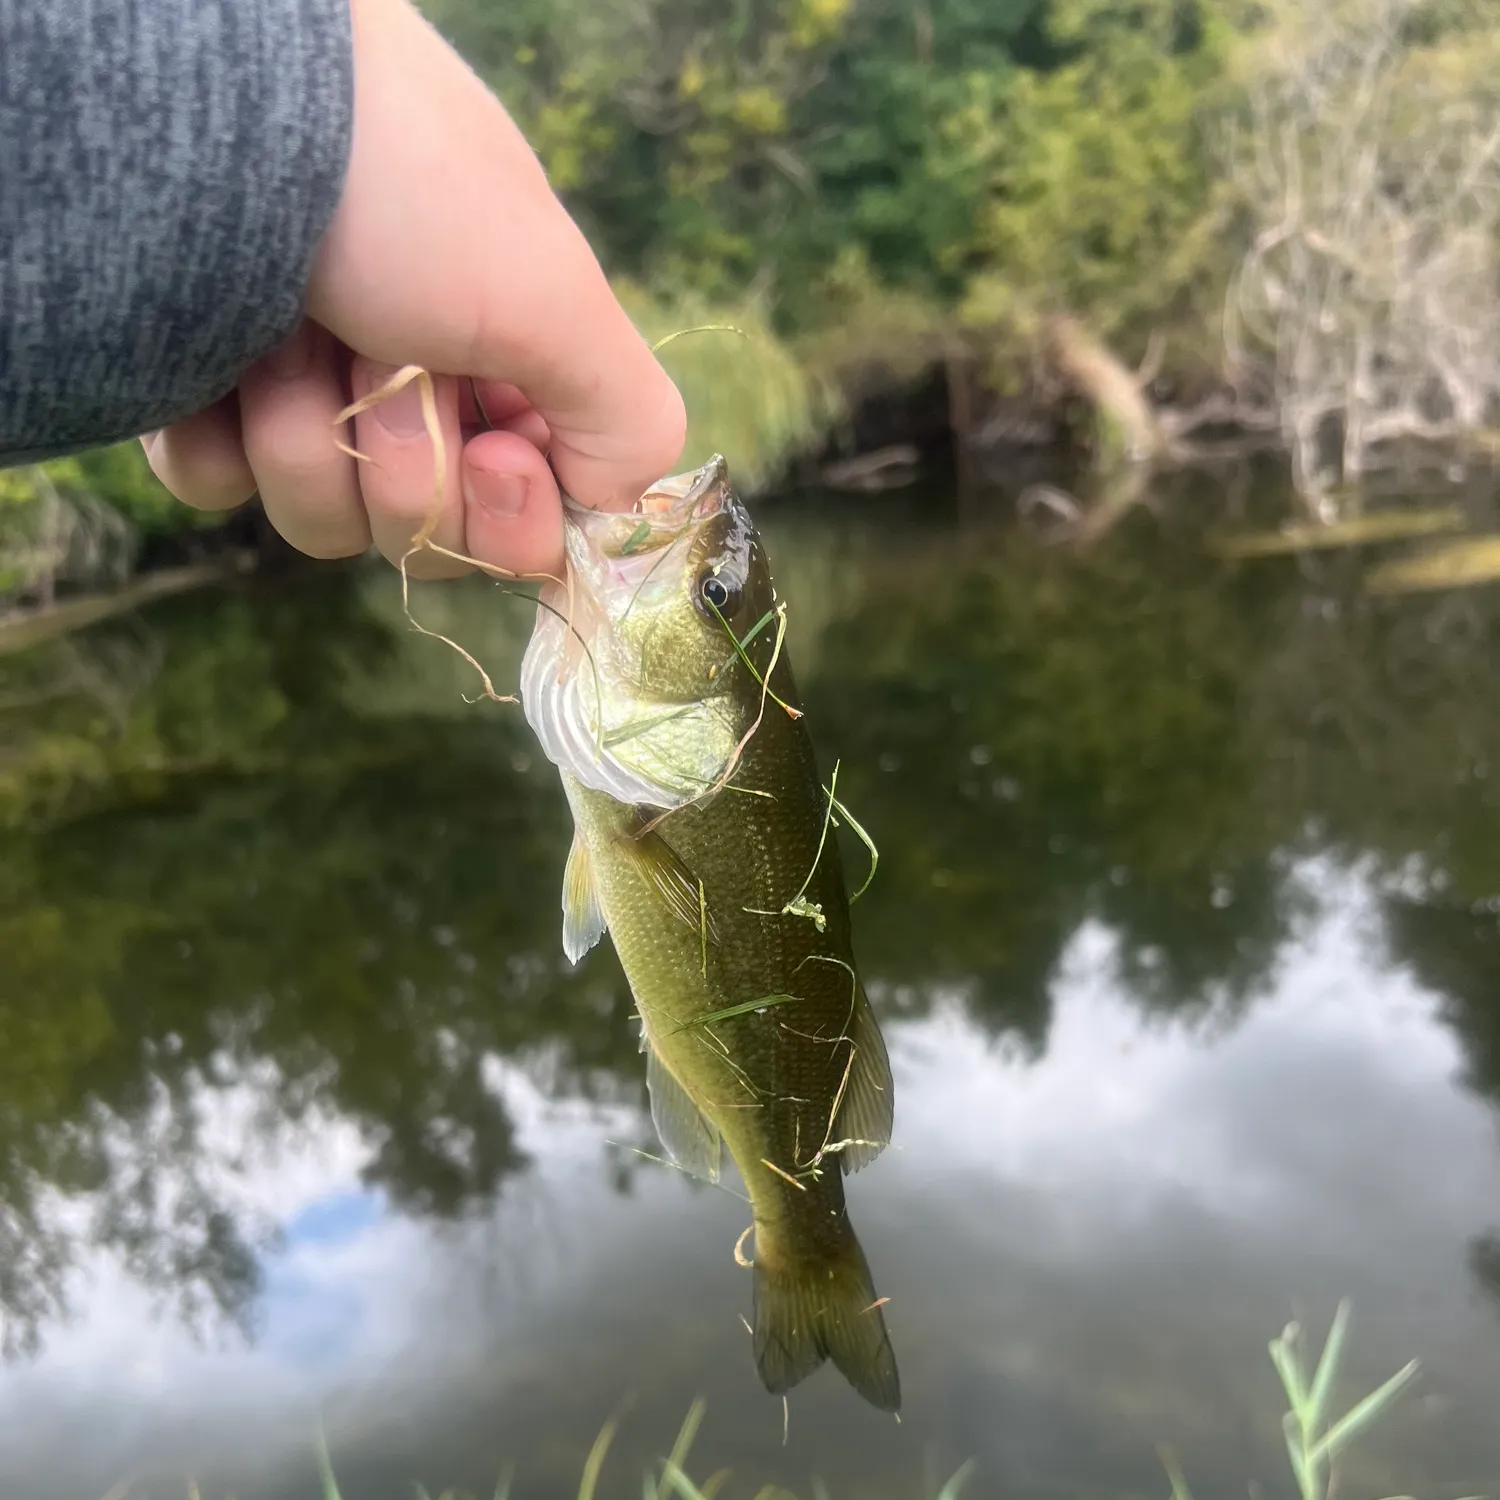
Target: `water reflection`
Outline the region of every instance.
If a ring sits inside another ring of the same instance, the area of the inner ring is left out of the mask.
[[[993,1490],[1159,1488],[1152,1442],[1173,1440],[1201,1489],[1281,1476],[1264,1343],[1295,1303],[1316,1320],[1355,1295],[1360,1378],[1424,1355],[1430,1383],[1371,1450],[1371,1485],[1495,1482],[1500,1466],[1486,1395],[1500,1375],[1500,1324],[1476,1293],[1493,1284],[1500,1176],[1491,1100],[1500,1088],[1500,830],[1485,756],[1496,741],[1496,620],[1486,599],[1360,603],[1336,557],[1297,569],[1209,562],[1192,534],[1142,517],[1079,558],[1005,531],[961,539],[914,508],[860,500],[858,510],[774,509],[766,522],[818,743],[882,851],[881,876],[855,911],[862,962],[889,1024],[900,1092],[897,1150],[861,1180],[861,1228],[893,1312],[910,1399],[902,1428],[867,1418],[820,1380],[793,1407],[793,1446],[780,1450],[780,1410],[759,1395],[736,1316],[749,1292],[728,1254],[744,1210],[648,1164],[628,995],[608,949],[569,971],[556,936],[565,812],[515,710],[462,704],[463,665],[403,628],[383,574],[322,570],[267,592],[176,600],[150,616],[155,683],[122,706],[73,693],[37,709],[46,661],[19,661],[31,707],[2,718],[0,898],[0,1327],[23,1360],[0,1376],[0,1484],[36,1495],[101,1490],[129,1469],[209,1475],[241,1495],[310,1493],[307,1426],[322,1402],[350,1494],[408,1494],[411,1479],[485,1487],[509,1455],[534,1494],[569,1493],[593,1431],[629,1393],[619,1472],[664,1446],[694,1394],[710,1396],[704,1459],[795,1483],[816,1469],[845,1493],[912,1493],[925,1466],[979,1455]],[[502,682],[513,670],[528,621],[483,584],[423,594],[423,620],[473,645]],[[132,642],[104,630],[76,647],[116,659]]]

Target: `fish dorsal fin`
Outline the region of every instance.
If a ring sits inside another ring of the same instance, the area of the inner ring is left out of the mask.
[[[718,944],[718,934],[700,882],[677,854],[658,833],[650,832],[644,834],[620,836],[615,843],[618,850],[661,899],[672,914],[696,931],[703,933],[709,943]]]
[[[894,1091],[889,1059],[879,1025],[861,985],[858,991],[847,1032],[854,1052],[843,1097],[834,1120],[832,1142],[858,1142],[843,1146],[838,1154],[844,1173],[852,1173],[873,1161],[890,1141],[894,1116]]]
[[[684,1088],[661,1060],[653,1046],[647,1049],[647,1080],[653,1122],[662,1145],[677,1164],[690,1174],[712,1183],[718,1183],[720,1172],[720,1136],[718,1130],[709,1122]]]
[[[605,931],[607,925],[599,900],[589,851],[576,827],[565,868],[562,893],[563,929],[563,946],[566,957],[575,965],[596,944]]]

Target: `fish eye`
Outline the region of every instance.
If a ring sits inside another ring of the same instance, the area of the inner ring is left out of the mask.
[[[710,571],[703,575],[699,583],[699,592],[702,599],[713,609],[723,614],[729,611],[738,591],[733,591],[716,575]]]

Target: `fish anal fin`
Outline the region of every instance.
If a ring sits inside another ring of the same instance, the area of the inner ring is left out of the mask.
[[[635,870],[661,899],[672,914],[695,931],[705,932],[708,943],[718,944],[718,936],[712,914],[708,911],[700,882],[668,843],[656,832],[619,836],[616,846]]]
[[[864,1399],[882,1411],[895,1412],[900,1408],[900,1381],[894,1352],[865,1258],[851,1227],[844,1220],[844,1232],[831,1252],[805,1259],[781,1255],[776,1240],[765,1227],[757,1224],[754,1264],[754,1352],[762,1383],[771,1394],[786,1394],[829,1358]]]
[[[576,828],[564,872],[562,895],[563,927],[563,946],[566,957],[575,965],[596,944],[605,931],[607,924],[600,904],[588,848]]]
[[[653,1047],[647,1047],[647,1081],[653,1123],[662,1145],[675,1162],[685,1171],[710,1183],[718,1182],[720,1174],[720,1133],[704,1115],[683,1086],[670,1071]]]
[[[891,1140],[894,1118],[894,1089],[888,1054],[876,1017],[861,987],[858,992],[847,1032],[852,1056],[844,1062],[849,1072],[828,1145],[839,1145],[837,1156],[846,1175],[872,1162]]]

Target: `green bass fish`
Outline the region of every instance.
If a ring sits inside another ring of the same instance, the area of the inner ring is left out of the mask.
[[[874,1159],[890,1139],[894,1090],[884,1041],[853,964],[846,888],[831,824],[833,788],[824,789],[781,641],[784,622],[758,535],[717,456],[700,470],[660,481],[626,514],[565,505],[568,585],[549,585],[522,668],[522,705],[543,749],[560,771],[576,827],[563,881],[563,950],[575,963],[609,930],[641,1017],[652,1117],[664,1148],[685,1171],[715,1182],[726,1145],[750,1194],[754,1233],[754,1356],[765,1388],[784,1394],[830,1358],[863,1398],[887,1412],[900,1407],[898,1368],[866,1261],[846,1214],[843,1176]]]

